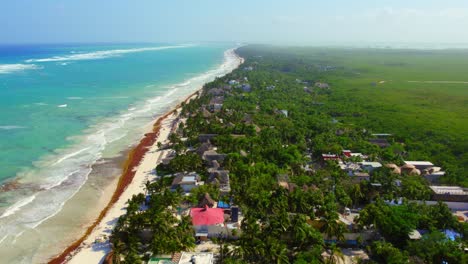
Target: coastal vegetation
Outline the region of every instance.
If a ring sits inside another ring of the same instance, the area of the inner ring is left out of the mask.
[[[121,217],[112,237],[115,260],[127,263],[138,263],[147,251],[154,255],[172,253],[195,248],[194,234],[188,217],[178,213],[176,208],[196,206],[208,194],[214,198],[222,198],[239,207],[242,213],[239,234],[212,239],[221,246],[219,263],[336,263],[343,255],[342,251],[351,246],[365,250],[368,255],[367,263],[468,263],[468,257],[463,251],[468,242],[468,224],[457,220],[444,202],[428,205],[423,202],[431,198],[429,183],[423,176],[405,172],[399,173],[385,166],[369,170],[365,180],[356,180],[359,176],[351,176],[339,166],[338,160],[359,164],[364,158],[371,163],[403,165],[405,160],[430,160],[448,172],[438,180],[442,183],[468,185],[466,174],[468,166],[467,145],[468,125],[466,121],[468,90],[462,80],[468,54],[463,51],[349,50],[306,48],[284,48],[260,46],[245,46],[236,51],[246,62],[234,72],[205,85],[201,95],[183,106],[180,116],[186,120],[171,137],[166,147],[176,151],[169,163],[157,166],[158,180],[147,185],[148,202],[145,195],[135,196],[129,203],[126,216]],[[180,188],[169,192],[170,181],[175,173],[195,171],[204,181],[208,180],[207,168],[213,165],[196,152],[208,144],[199,139],[201,134],[210,136],[209,144],[225,155],[215,165],[230,173],[230,192],[222,194],[208,184],[192,190],[189,198],[182,196]],[[362,155],[344,156],[343,150],[351,150]],[[421,237],[413,238],[414,230],[424,230]],[[378,145],[372,140],[385,138],[385,145]],[[448,229],[458,235],[449,238],[445,233]],[[146,203],[147,209],[139,208]]]

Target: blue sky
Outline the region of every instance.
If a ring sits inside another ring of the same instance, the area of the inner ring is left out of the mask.
[[[1,0],[0,5],[0,43],[107,42],[180,42],[223,41],[300,44],[353,43],[390,43],[399,42],[416,43],[468,43],[468,0],[394,0],[390,1],[366,0],[268,0],[111,0]]]

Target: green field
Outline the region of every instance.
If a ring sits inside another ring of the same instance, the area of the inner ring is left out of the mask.
[[[468,186],[468,117],[468,51],[464,50],[421,51],[415,50],[357,49],[307,48],[289,48],[248,46],[240,51],[246,54],[255,55],[260,67],[268,68],[273,66],[279,73],[285,73],[298,79],[311,82],[319,81],[328,82],[331,86],[330,92],[325,96],[317,95],[324,104],[319,110],[329,113],[342,123],[351,124],[366,128],[375,133],[394,133],[395,140],[403,143],[407,152],[404,158],[408,160],[428,160],[448,171],[448,176],[442,180],[447,183],[458,183]]]

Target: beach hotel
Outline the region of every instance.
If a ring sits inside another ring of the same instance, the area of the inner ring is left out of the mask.
[[[195,230],[196,234],[195,236],[199,238],[204,240],[211,236],[217,235],[224,232],[224,210],[220,208],[210,208],[206,204],[204,208],[191,208],[190,215],[192,219],[192,224]]]

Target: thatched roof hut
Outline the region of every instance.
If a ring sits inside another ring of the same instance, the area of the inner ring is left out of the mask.
[[[421,175],[421,171],[418,169],[415,168],[408,173],[411,175]]]
[[[406,164],[402,166],[401,169],[404,170],[411,170],[415,168],[415,166],[411,164]]]
[[[384,166],[390,169],[391,169],[392,173],[397,174],[401,174],[401,169],[395,164],[389,163],[391,164],[387,164]]]

